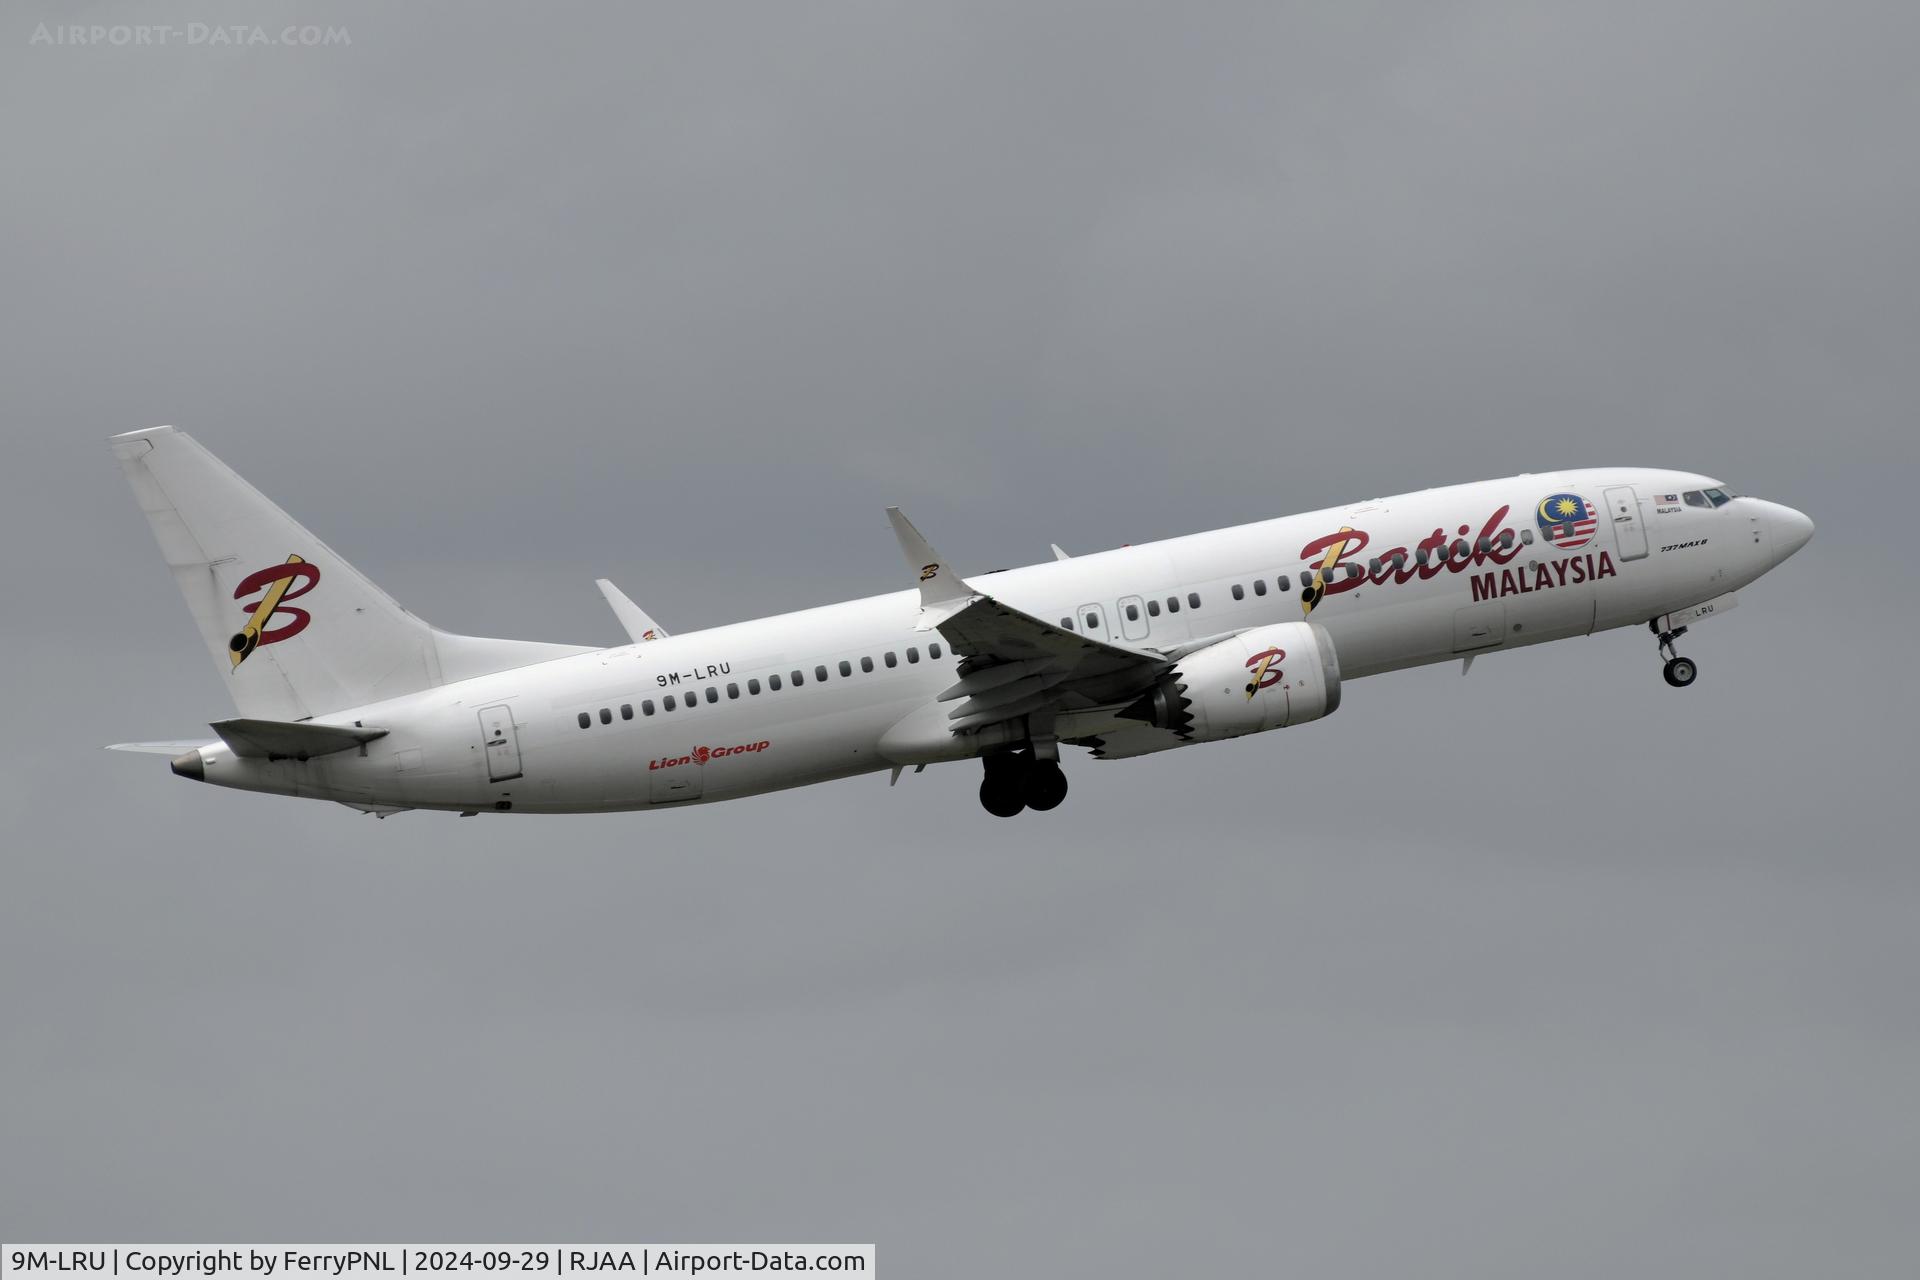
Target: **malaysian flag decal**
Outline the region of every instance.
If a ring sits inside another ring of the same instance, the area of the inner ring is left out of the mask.
[[[1593,539],[1598,521],[1595,509],[1586,499],[1574,493],[1557,493],[1542,500],[1537,507],[1537,523],[1546,541],[1557,548],[1572,549],[1583,546]]]

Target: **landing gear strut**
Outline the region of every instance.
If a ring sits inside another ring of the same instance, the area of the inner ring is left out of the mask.
[[[1068,783],[1057,759],[1037,758],[1033,751],[995,752],[983,757],[984,775],[979,794],[982,805],[989,813],[999,817],[1012,817],[1027,809],[1047,811],[1057,807],[1067,795]]]
[[[1683,626],[1670,631],[1660,631],[1657,619],[1649,621],[1649,628],[1657,635],[1660,654],[1665,660],[1663,671],[1664,678],[1669,685],[1676,688],[1685,688],[1693,683],[1697,675],[1697,664],[1692,660],[1678,655],[1674,649],[1674,642],[1687,633],[1687,628]]]

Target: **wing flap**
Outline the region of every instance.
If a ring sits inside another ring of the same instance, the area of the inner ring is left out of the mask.
[[[988,596],[978,596],[938,624],[939,631],[964,658],[961,681],[941,696],[958,703],[947,712],[952,732],[963,733],[1017,717],[1127,700],[1173,664],[1162,654],[1067,631]]]

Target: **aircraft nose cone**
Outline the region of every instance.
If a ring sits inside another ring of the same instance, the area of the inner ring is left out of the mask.
[[[1775,504],[1773,515],[1772,541],[1774,560],[1776,564],[1784,561],[1806,545],[1814,533],[1814,523],[1807,515],[1795,509]]]

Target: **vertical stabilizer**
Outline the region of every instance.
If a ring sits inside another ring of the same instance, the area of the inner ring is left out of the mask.
[[[585,651],[577,647],[448,635],[411,614],[189,436],[166,426],[114,436],[110,441],[206,644],[242,715],[263,719],[296,721],[478,675]]]

